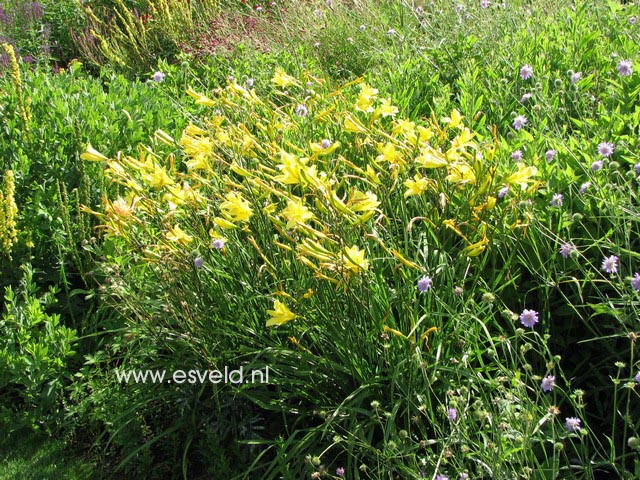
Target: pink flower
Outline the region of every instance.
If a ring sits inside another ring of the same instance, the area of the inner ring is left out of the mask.
[[[621,60],[617,67],[618,74],[622,76],[629,76],[633,74],[633,69],[631,61],[627,60]]]

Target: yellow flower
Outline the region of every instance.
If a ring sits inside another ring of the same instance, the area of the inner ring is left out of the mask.
[[[162,189],[164,186],[171,185],[175,183],[173,179],[169,176],[164,167],[160,167],[154,164],[153,169],[151,173],[147,173],[143,175],[143,179],[152,187],[158,190]]]
[[[367,133],[366,127],[356,118],[352,114],[349,113],[345,116],[344,125],[345,130],[352,133]]]
[[[400,119],[395,122],[391,132],[395,136],[402,135],[410,144],[415,144],[417,140],[416,132],[416,127],[415,123],[409,120],[405,119]]]
[[[214,219],[214,223],[221,228],[227,230],[237,228],[237,226],[233,223],[221,217],[215,217]]]
[[[476,177],[474,172],[471,166],[466,163],[461,162],[449,165],[447,180],[454,183],[470,184],[474,184],[476,181]]]
[[[285,184],[297,184],[302,183],[302,176],[301,171],[308,159],[301,159],[294,154],[290,154],[284,151],[280,151],[281,160],[281,164],[276,167],[283,173],[274,179]]]
[[[236,222],[248,221],[253,214],[250,204],[247,200],[242,197],[242,193],[236,192],[229,192],[226,196],[226,201],[221,204],[220,207],[225,217],[230,220]]]
[[[385,145],[379,144],[377,148],[380,153],[376,158],[377,161],[386,161],[392,164],[397,164],[401,165],[405,163],[403,158],[401,152],[397,151],[395,146],[396,145],[388,141]]]
[[[266,312],[270,315],[270,319],[266,323],[266,327],[283,325],[284,324],[295,319],[296,315],[282,302],[276,299],[274,302],[274,310],[269,310]]]
[[[360,111],[367,112],[373,112],[373,102],[377,96],[378,90],[373,88],[366,84],[361,84],[361,92],[357,100],[355,105],[355,109]]]
[[[365,251],[359,249],[355,245],[349,248],[345,248],[341,254],[341,264],[348,274],[352,273],[356,274],[365,271],[369,268],[369,262],[365,258]]]
[[[381,104],[375,111],[374,115],[379,116],[386,117],[391,116],[395,116],[399,111],[397,107],[391,104],[391,100],[387,98],[381,100]]]
[[[369,191],[365,193],[360,191],[356,190],[347,203],[347,207],[351,209],[354,212],[373,212],[380,204],[375,194]]]
[[[192,242],[193,238],[185,232],[176,224],[173,228],[169,228],[169,230],[166,236],[169,241],[180,244],[185,246]]]
[[[108,161],[108,158],[96,150],[90,145],[92,144],[88,144],[87,149],[85,153],[81,154],[81,159],[91,161]]]
[[[429,179],[423,177],[419,174],[415,174],[414,179],[407,179],[403,184],[408,188],[404,195],[405,199],[413,195],[419,195],[428,190],[431,183]]]
[[[298,85],[298,81],[293,77],[285,73],[283,69],[279,67],[276,67],[272,81],[272,82],[281,87],[286,87],[292,85]]]
[[[310,147],[313,153],[320,156],[323,155],[328,155],[334,152],[341,146],[340,142],[333,142],[333,143],[329,140],[324,139],[320,142],[314,143],[310,143]]]
[[[442,119],[444,123],[449,123],[450,128],[454,128],[458,127],[461,123],[462,119],[464,118],[457,109],[454,109],[451,113],[450,117],[446,117]]]
[[[281,213],[288,221],[286,228],[291,229],[299,225],[306,223],[306,221],[312,219],[315,215],[302,202],[295,200],[289,200],[286,208]]]
[[[448,162],[444,155],[439,151],[428,145],[421,148],[419,156],[415,158],[415,162],[421,166],[425,168],[437,168],[445,166],[449,163]]]
[[[521,189],[524,190],[527,188],[527,184],[534,181],[530,178],[537,174],[537,168],[533,166],[526,166],[522,163],[519,163],[519,170],[515,173],[509,176],[505,181],[505,183],[510,184],[515,184],[520,185]]]

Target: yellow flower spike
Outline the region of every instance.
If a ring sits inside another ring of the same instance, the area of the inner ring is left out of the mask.
[[[185,92],[190,96],[195,99],[195,103],[206,106],[213,107],[217,106],[217,102],[203,95],[196,92],[190,87]]]
[[[315,115],[314,119],[317,121],[321,121],[323,122],[328,119],[327,117],[331,116],[331,114],[335,111],[336,107],[337,106],[333,105],[329,107],[329,108],[322,111]]]
[[[305,239],[295,247],[300,254],[314,258],[323,262],[330,262],[335,259],[335,255],[329,250],[316,241],[309,239]]]
[[[89,161],[105,162],[109,160],[108,158],[96,150],[88,143],[87,148],[85,153],[81,154],[81,159]]]
[[[242,193],[238,192],[229,192],[225,197],[226,201],[220,204],[220,208],[223,214],[223,216],[234,222],[247,222],[253,214],[253,211],[248,201],[242,197]]]
[[[221,217],[215,217],[214,219],[214,223],[221,228],[227,230],[238,228],[236,224]]]
[[[160,129],[157,129],[154,134],[154,137],[159,141],[166,144],[166,145],[173,146],[175,145],[175,139],[172,137],[166,132]]]
[[[289,229],[293,229],[305,223],[310,219],[314,218],[314,214],[309,209],[309,208],[297,199],[289,200],[286,208],[281,213],[287,221],[286,228]]]
[[[443,153],[439,151],[428,145],[421,148],[420,151],[420,155],[413,160],[419,165],[424,168],[438,168],[446,166],[449,164]]]
[[[303,351],[311,355],[313,355],[313,353],[305,347],[301,345],[295,337],[289,337],[289,339],[293,345],[294,345],[299,348]]]
[[[467,238],[462,232],[455,224],[455,220],[453,219],[448,219],[443,221],[443,225],[448,228],[452,230],[457,234],[468,242],[469,242]]]
[[[188,245],[193,241],[192,237],[182,230],[177,223],[173,228],[169,228],[169,230],[165,237],[171,242],[180,244],[184,246]]]
[[[428,329],[421,335],[420,339],[421,343],[423,340],[425,344],[425,346],[429,351],[428,339],[429,341],[429,334],[438,332],[438,328],[434,326]]]
[[[407,339],[408,337],[398,330],[392,328],[386,325],[384,325],[383,330],[385,332],[390,333],[394,335],[402,338]]]
[[[271,81],[275,84],[280,87],[287,87],[293,85],[299,85],[298,80],[284,72],[284,70],[280,67],[276,67],[274,72],[274,76]]]
[[[267,327],[275,326],[279,326],[289,322],[295,319],[296,315],[282,302],[276,299],[274,302],[274,310],[269,310],[266,312],[270,315],[270,319],[266,323]]]
[[[274,241],[274,245],[275,245],[284,250],[291,252],[295,251],[294,250],[291,246],[287,245],[284,244],[280,242]]]
[[[484,237],[482,240],[473,244],[469,245],[463,249],[461,253],[465,254],[469,257],[474,257],[479,255],[484,252],[489,242],[488,238]]]

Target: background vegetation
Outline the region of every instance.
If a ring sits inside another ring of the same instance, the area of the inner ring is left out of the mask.
[[[119,0],[21,2],[0,1],[3,66],[0,75],[0,280],[4,299],[0,322],[0,426],[23,450],[4,445],[6,478],[87,477],[197,478],[636,478],[640,473],[638,324],[640,280],[638,236],[640,6],[636,3],[556,0],[428,2],[348,0],[298,2]],[[237,385],[121,383],[115,371],[240,367],[271,368],[270,383]],[[48,460],[62,447],[73,455],[53,467]]]

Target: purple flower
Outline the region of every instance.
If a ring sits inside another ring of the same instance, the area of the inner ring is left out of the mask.
[[[634,169],[636,173],[636,174],[640,175],[640,162],[634,165]]]
[[[565,421],[565,427],[568,432],[574,432],[578,431],[581,427],[581,421],[579,418],[573,417],[568,417]]]
[[[546,161],[549,162],[553,161],[556,155],[557,155],[557,151],[553,149],[549,150],[545,153],[545,155]]]
[[[447,418],[452,422],[456,420],[458,416],[458,413],[456,409],[454,408],[449,408],[447,412]]]
[[[572,74],[570,80],[572,84],[574,84],[578,82],[582,77],[582,72],[576,72]]]
[[[437,475],[436,478],[436,480],[449,480],[449,477],[445,475]]]
[[[640,273],[638,273],[636,272],[632,278],[631,280],[631,284],[634,290],[638,292],[640,292]]]
[[[591,164],[591,168],[593,172],[596,172],[602,169],[604,164],[605,163],[601,160],[597,160],[599,161],[595,161]]]
[[[488,0],[481,0],[480,5],[483,8],[488,8],[489,4],[490,6],[490,1]]]
[[[637,18],[636,16],[632,16],[629,18],[629,22],[631,25],[635,25],[637,22]]]
[[[532,310],[524,309],[520,317],[520,321],[524,326],[529,328],[533,328],[535,324],[539,322],[538,316],[538,312]]]
[[[533,97],[532,93],[525,93],[521,98],[521,103],[524,103]]]
[[[560,249],[560,253],[565,259],[569,257],[574,251],[577,251],[576,247],[572,244],[570,243],[566,243],[562,245]]]
[[[583,194],[585,193],[588,188],[590,188],[591,184],[590,182],[586,182],[582,184],[580,188],[580,193]]]
[[[344,477],[345,473],[345,469],[344,467],[340,467],[336,469],[336,476],[340,477]]]
[[[469,477],[468,473],[464,472],[465,473],[461,473],[459,477],[459,480],[468,480],[469,478]]]
[[[300,104],[296,107],[295,112],[295,114],[301,117],[305,117],[307,116],[309,112],[307,107],[305,105],[301,104]]]
[[[636,383],[640,384],[640,372],[639,372],[635,375],[634,379],[636,382]]]
[[[520,130],[521,129],[528,123],[528,119],[523,115],[518,115],[520,116],[515,117],[513,122],[513,126],[516,130]]]
[[[516,150],[511,154],[511,158],[515,161],[518,162],[522,161],[523,157],[523,154],[521,150]]]
[[[612,255],[604,258],[601,267],[606,273],[613,274],[617,273],[618,263],[618,257],[614,255]]]
[[[255,81],[253,78],[248,78],[245,83],[246,88],[249,89],[253,88]]]
[[[527,80],[531,78],[533,75],[533,68],[529,65],[527,64],[520,68],[520,76],[523,80]]]
[[[321,145],[323,149],[327,149],[331,147],[332,146],[332,142],[331,141],[327,139],[323,139],[321,143]]]
[[[204,261],[203,258],[199,257],[196,257],[194,260],[194,266],[199,269],[200,268],[204,265]]]
[[[601,142],[598,146],[597,148],[600,155],[604,157],[608,157],[612,155],[614,153],[615,145],[609,142]]]
[[[498,193],[498,198],[501,199],[505,197],[508,193],[509,192],[509,188],[508,186],[504,186]]]
[[[617,68],[619,75],[624,76],[629,76],[633,74],[633,70],[632,63],[630,60],[621,60],[618,65]]]
[[[163,82],[166,76],[166,74],[160,71],[156,71],[153,75],[153,80],[158,83]]]
[[[423,293],[427,292],[432,286],[432,279],[429,277],[425,275],[418,280],[417,287],[420,292]]]
[[[553,389],[556,385],[555,380],[555,376],[550,375],[545,377],[544,377],[541,383],[541,387],[544,392],[549,392],[553,390]]]
[[[563,201],[564,199],[563,195],[559,193],[555,193],[553,196],[551,202],[550,200],[550,205],[554,207],[560,207],[563,205]]]
[[[223,239],[214,239],[212,242],[212,247],[216,249],[220,250],[224,249],[225,245],[225,240]]]

